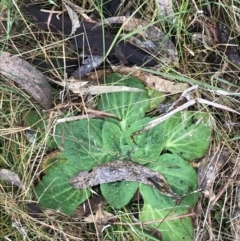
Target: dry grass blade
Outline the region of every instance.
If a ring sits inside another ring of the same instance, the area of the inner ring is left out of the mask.
[[[197,103],[204,104],[210,106],[216,107],[216,108],[228,111],[240,115],[240,112],[226,106],[213,102],[200,98],[194,98],[196,99],[191,99],[175,109],[176,103],[175,103],[169,108],[168,113],[148,123],[148,125],[142,129],[142,130],[135,133],[135,134],[139,133],[138,134],[148,130],[161,123],[169,118],[178,112],[185,110],[191,106],[192,106]],[[175,102],[179,103],[178,102],[180,103],[183,98],[189,99],[190,98],[189,93],[190,92],[193,90],[198,88],[198,86],[193,86],[183,92],[179,100]]]
[[[64,83],[51,80],[53,82],[61,86],[65,87],[70,90],[75,94],[80,94],[80,96],[89,94],[92,95],[98,95],[106,93],[121,92],[143,92],[143,90],[141,89],[131,87],[121,86],[107,86],[101,85],[103,86],[98,85],[92,86],[94,85],[87,85],[90,83],[87,81],[69,82],[69,81]]]

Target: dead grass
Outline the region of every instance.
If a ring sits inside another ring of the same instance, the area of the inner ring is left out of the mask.
[[[45,131],[41,132],[41,137],[37,143],[29,143],[24,134],[25,127],[22,121],[22,115],[30,109],[38,111],[43,119],[45,115],[51,116],[53,124],[62,111],[72,113],[80,112],[80,108],[67,103],[76,98],[69,93],[65,94],[63,98],[66,104],[62,105],[63,109],[54,108],[52,112],[44,113],[39,111],[39,106],[21,90],[0,75],[1,80],[0,95],[0,167],[12,170],[18,174],[25,185],[25,190],[20,190],[1,181],[0,188],[0,240],[150,240],[146,233],[136,229],[131,225],[132,219],[131,211],[127,209],[121,211],[113,210],[109,206],[107,210],[117,216],[119,225],[104,226],[105,231],[102,237],[96,231],[97,225],[82,222],[81,217],[67,217],[56,211],[46,210],[42,213],[30,214],[26,204],[35,202],[34,198],[33,187],[41,178],[42,170],[41,163],[45,155],[46,137],[51,134],[53,125],[45,127]],[[193,240],[201,240],[236,241],[240,240],[240,189],[239,182],[240,178],[239,171],[240,166],[239,147],[239,116],[230,112],[211,107],[204,107],[200,104],[194,106],[194,110],[206,109],[212,116],[216,124],[212,136],[212,143],[207,155],[196,164],[199,174],[200,184],[206,182],[203,186],[203,194],[199,199],[195,209],[196,217],[192,219],[195,226],[195,236]],[[178,49],[180,61],[178,69],[169,65],[167,74],[180,81],[186,78],[207,87],[202,89],[199,94],[202,98],[219,103],[240,112],[239,97],[235,95],[229,96],[219,96],[213,91],[217,88],[234,93],[239,92],[239,67],[221,70],[223,61],[229,62],[225,55],[219,54],[214,46],[210,46],[204,40],[195,45],[192,37],[194,33],[203,33],[194,20],[203,21],[196,10],[209,9],[209,3],[204,2],[205,6],[195,1],[183,1],[175,10],[177,17],[176,25],[164,24],[164,21],[159,20],[159,26],[170,32]],[[61,56],[72,51],[59,40],[48,34],[41,34],[33,25],[30,29],[26,25],[27,20],[22,17],[11,0],[1,0],[0,5],[9,7],[9,12],[14,18],[10,19],[4,7],[0,7],[0,19],[3,23],[6,19],[8,24],[1,28],[0,33],[5,32],[1,35],[0,46],[2,51],[7,51],[19,55],[23,58]],[[211,5],[212,13],[209,17],[214,21],[220,17],[229,25],[237,38],[239,34],[239,16],[238,9],[227,1],[223,1],[221,5],[217,3]],[[48,75],[61,81],[66,77],[60,71],[54,70]],[[56,105],[61,102],[58,98],[58,91],[57,89],[54,101]],[[178,95],[171,98],[176,100]],[[16,4],[20,7],[21,1]],[[47,49],[43,46],[52,46]],[[4,30],[9,30],[7,35]],[[135,211],[139,212],[138,206]],[[94,204],[90,202],[90,206]]]

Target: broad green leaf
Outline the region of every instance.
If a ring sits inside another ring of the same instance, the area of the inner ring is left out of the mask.
[[[120,141],[122,137],[123,134],[119,127],[114,123],[107,121],[105,121],[102,128],[102,133],[103,145],[106,149],[106,152],[108,149],[108,152],[112,152],[117,151],[113,154],[117,157],[120,153],[121,152],[120,147]]]
[[[194,232],[193,225],[190,217],[181,217],[181,215],[187,214],[188,210],[183,207],[174,207],[164,208],[160,209],[154,208],[148,203],[144,203],[144,205],[140,214],[140,221],[143,222],[151,221],[151,224],[147,224],[147,228],[148,227],[152,229],[156,229],[161,232],[162,236],[162,240],[167,241],[193,241]]]
[[[155,89],[153,89],[147,88],[147,92],[150,100],[150,108],[149,108],[150,110],[157,109],[160,103],[161,103],[166,99],[166,95],[163,95],[163,93]]]
[[[132,151],[132,149],[133,149],[131,145],[122,145],[120,146],[121,152],[121,159],[125,160],[129,160],[131,159],[130,155]]]
[[[55,209],[56,210],[58,209],[64,213],[68,215],[72,215],[76,208],[90,196],[90,191],[86,190],[78,190],[73,188],[69,182],[72,177],[77,174],[76,168],[68,163],[60,163],[62,164],[52,166],[48,170],[47,175],[44,176],[42,182],[38,184],[35,188],[35,190],[39,203],[42,207]]]
[[[180,196],[179,205],[186,205],[188,208],[192,206],[197,202],[198,194],[190,194],[197,189],[197,175],[194,169],[189,163],[185,161],[180,157],[176,155],[172,154],[164,154],[159,157],[155,163],[148,164],[147,167],[162,174],[169,185],[173,191]],[[161,193],[147,185],[141,184],[140,187],[140,191],[143,197],[145,203],[149,203],[152,207],[157,208],[164,208],[170,205],[174,206],[176,204],[174,199],[171,197],[163,196]],[[185,194],[187,196],[181,196]]]
[[[104,124],[104,120],[92,119],[85,119],[83,120],[57,124],[55,135],[55,137],[58,145],[63,149],[62,154],[67,158],[70,163],[75,165],[78,171],[91,170],[95,166],[105,163],[110,160],[115,156],[115,150],[106,149],[104,146],[102,136],[102,128]]]
[[[145,132],[138,134],[137,131],[141,130],[146,124],[152,120],[152,118],[146,117],[145,117],[132,123],[128,129],[123,133],[123,138],[121,142],[122,146],[127,144],[131,146],[132,146],[131,151],[129,151],[129,155],[132,161],[133,161],[137,162],[141,164],[145,164],[149,162],[154,162],[160,155],[164,147],[164,141],[162,133],[162,127],[159,125]]]
[[[165,145],[164,149],[173,153],[177,154],[186,160],[191,161],[198,158],[202,157],[208,149],[210,142],[211,129],[210,126],[210,119],[209,115],[205,113],[193,112],[187,111],[189,112],[184,112],[178,113],[173,116],[167,120],[163,124],[163,128],[164,132],[163,133],[165,140]]]
[[[86,170],[90,170],[94,167],[110,160],[117,155],[117,151],[113,149],[119,145],[119,127],[112,123],[106,122],[102,120],[91,119],[89,120],[85,120],[63,123],[59,124],[56,128],[55,137],[59,146],[63,148],[62,154],[67,158],[67,163],[61,163],[53,164],[53,166],[48,168],[47,174],[43,178],[43,182],[36,187],[36,192],[40,198],[40,206],[58,209],[59,208],[67,214],[71,213],[80,203],[86,200],[86,191],[80,190],[75,190],[69,182],[72,177],[81,171]],[[58,197],[54,202],[50,196]],[[116,131],[115,139],[112,131]],[[77,200],[73,202],[72,197]],[[110,143],[110,135],[112,141]],[[111,130],[109,129],[111,125]]]
[[[31,127],[35,129],[33,130],[42,129],[44,128],[44,122],[43,118],[40,114],[44,115],[43,113],[32,110],[28,110],[30,111],[24,112],[22,117],[25,125]]]
[[[121,208],[127,205],[130,201],[134,195],[138,188],[138,185],[140,185],[136,182],[131,182],[127,181],[123,180],[125,181],[111,183],[101,184],[100,186],[102,194],[110,205],[111,205],[115,208]]]
[[[40,111],[30,110],[24,113],[23,114],[23,119],[24,125],[30,127],[37,132],[39,139],[44,139],[45,137],[46,130],[48,123],[48,115],[43,115],[45,114]],[[49,135],[47,139],[47,143],[46,143],[48,148],[57,148],[57,146],[52,136]]]
[[[137,88],[144,90],[145,90],[145,87],[139,79],[135,77],[127,75],[128,76],[121,75],[117,73],[112,73],[106,80],[106,84],[108,85],[123,86],[127,86]],[[127,92],[130,93],[132,92]]]
[[[123,133],[123,137],[121,141],[121,145],[133,145],[136,137],[136,135],[135,135],[131,137],[132,134],[138,131],[139,131],[145,126],[152,120],[150,117],[143,117],[145,118],[138,119],[133,122]],[[134,141],[133,139],[134,137]]]
[[[162,134],[162,127],[160,124],[149,130],[133,136],[135,142],[134,147],[131,153],[131,158],[132,160],[141,164],[145,164],[149,162],[155,162],[156,160],[160,155],[163,150],[164,146],[164,137]]]
[[[114,93],[102,94],[98,105],[98,109],[115,115],[121,120],[119,123],[122,131],[125,131],[134,121],[144,117],[145,114],[149,108],[149,99],[147,93],[144,89],[144,85],[140,83],[138,79],[134,77],[124,77],[118,74],[111,74],[106,81],[107,84],[121,85],[138,88],[144,90],[143,92],[120,92]]]

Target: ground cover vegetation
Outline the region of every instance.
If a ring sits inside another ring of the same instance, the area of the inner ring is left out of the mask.
[[[26,14],[25,7],[29,2],[0,0],[1,35],[0,76],[1,80],[0,175],[0,239],[5,240],[160,240],[166,241],[183,240],[240,240],[239,161],[239,70],[240,56],[238,48],[239,22],[238,2],[220,2],[184,1],[170,5],[161,1],[110,2],[105,1],[105,5],[100,1],[53,1],[31,2],[48,10],[55,5],[54,11],[66,10],[71,17],[71,26],[78,23],[75,15],[70,13],[69,6],[82,18],[108,23],[106,32],[87,29],[90,37],[101,38],[101,46],[107,46],[107,50],[96,51],[95,41],[89,41],[93,50],[89,56],[88,47],[82,47],[86,64],[76,56],[80,55],[79,49],[74,48],[71,36],[53,33],[53,25],[39,24],[39,10]],[[152,60],[150,66],[139,60],[140,55]],[[82,79],[74,82],[68,78],[72,74]],[[137,21],[141,29],[133,27],[131,20]],[[119,16],[114,19],[104,19],[111,16]],[[83,68],[76,69],[80,61]],[[33,66],[38,67],[40,72],[33,70]],[[125,22],[119,23],[120,15]],[[102,53],[110,56],[106,60]],[[95,65],[89,71],[88,65]]]

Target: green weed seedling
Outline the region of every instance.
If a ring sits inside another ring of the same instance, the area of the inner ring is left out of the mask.
[[[150,99],[144,86],[137,78],[129,77],[124,77],[118,74],[113,74],[107,80],[108,85],[121,85],[142,89],[142,92],[122,92],[101,94],[97,109],[114,115],[118,118],[92,119],[87,119],[57,124],[54,137],[65,159],[50,166],[42,180],[35,189],[40,206],[60,210],[67,215],[71,215],[79,205],[88,199],[91,193],[90,188],[84,189],[75,189],[69,181],[81,171],[90,171],[97,166],[118,160],[123,160],[135,162],[162,174],[174,193],[178,194],[180,199],[163,195],[157,190],[148,185],[124,180],[119,182],[100,184],[101,193],[110,205],[116,208],[121,208],[128,204],[138,189],[143,197],[143,206],[139,217],[142,222],[149,222],[148,227],[158,229],[162,234],[164,240],[191,240],[194,232],[191,218],[187,215],[198,199],[198,194],[193,193],[197,188],[197,175],[190,162],[203,156],[209,147],[211,130],[209,116],[205,113],[186,111],[174,115],[164,122],[147,131],[137,135],[131,138],[132,134],[140,130],[154,118],[146,117],[146,113],[150,107]]]

